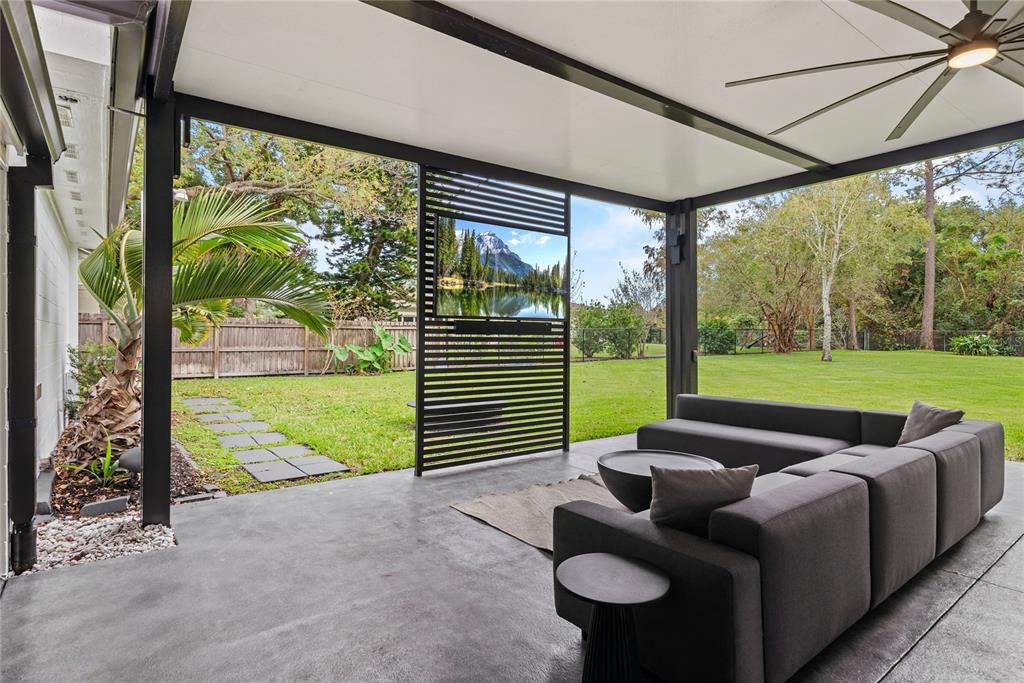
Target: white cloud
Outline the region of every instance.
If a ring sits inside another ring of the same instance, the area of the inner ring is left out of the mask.
[[[551,235],[542,235],[537,237],[535,243],[540,246],[545,245],[551,239]]]
[[[516,238],[513,238],[509,240],[507,244],[511,246],[516,246],[520,244],[520,240]]]

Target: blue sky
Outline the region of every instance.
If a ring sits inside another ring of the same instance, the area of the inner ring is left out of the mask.
[[[556,263],[563,264],[566,258],[566,241],[565,237],[538,232],[513,229],[465,220],[456,220],[456,231],[461,235],[462,231],[468,230],[480,234],[489,232],[493,233],[526,263],[532,266],[550,267]]]

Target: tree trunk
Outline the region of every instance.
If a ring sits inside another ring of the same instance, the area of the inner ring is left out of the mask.
[[[812,307],[808,309],[806,321],[806,325],[808,333],[808,350],[811,351],[815,350],[816,346],[816,323],[817,313],[816,308]]]
[[[924,209],[926,221],[928,225],[928,237],[926,243],[924,288],[922,306],[922,319],[920,347],[927,350],[934,350],[934,318],[936,275],[936,238],[935,215],[935,179],[933,162],[929,160],[924,163]]]
[[[854,297],[849,297],[847,309],[848,327],[848,333],[847,348],[850,350],[859,350],[857,322],[857,315],[856,302]]]
[[[832,361],[832,321],[830,301],[832,282],[831,278],[824,272],[822,272],[821,300],[822,308],[823,325],[822,348],[821,361]]]
[[[57,445],[55,457],[57,464],[75,462],[84,464],[104,456],[108,438],[115,456],[126,449],[139,445],[141,433],[141,386],[139,371],[142,349],[141,336],[136,336],[126,342],[119,343],[113,372],[103,371],[103,376],[90,391],[77,419],[64,430]]]

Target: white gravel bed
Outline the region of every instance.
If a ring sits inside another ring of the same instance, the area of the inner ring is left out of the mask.
[[[37,560],[31,572],[38,572],[60,567],[87,563],[110,558],[172,547],[176,542],[172,528],[157,525],[141,526],[139,510],[135,509],[120,513],[88,518],[56,518],[37,527]]]

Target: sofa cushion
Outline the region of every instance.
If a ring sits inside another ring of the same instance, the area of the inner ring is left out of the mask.
[[[912,442],[905,446],[932,452],[936,462],[937,515],[936,532],[936,555],[944,552],[977,526],[981,516],[981,463],[980,440],[972,434],[946,430]]]
[[[883,445],[875,443],[864,443],[841,450],[839,453],[861,457],[865,457],[889,450],[892,446]]]
[[[1003,426],[1000,422],[977,420],[964,420],[960,423],[949,427],[945,430],[973,434],[979,438],[981,455],[981,514],[985,514],[1001,500],[1004,493],[1005,461],[1005,439]]]
[[[754,465],[737,468],[705,469],[682,469],[664,468],[651,465],[652,496],[649,519],[653,522],[697,535],[706,537],[709,516],[714,509],[749,497],[758,466]]]
[[[850,444],[860,443],[860,411],[849,408],[718,397],[690,394],[681,394],[676,397],[675,417],[685,419],[828,438],[844,441]]]
[[[638,448],[679,451],[701,455],[718,461],[727,467],[736,467],[758,463],[762,473],[775,472],[789,465],[835,452],[854,445],[844,440],[794,433],[675,418],[645,425],[639,428],[637,435]]]
[[[866,410],[861,412],[861,443],[879,444],[891,447],[896,445],[900,437],[908,415],[899,412]]]
[[[791,474],[801,476],[810,476],[818,473],[832,470],[838,466],[854,461],[860,460],[862,456],[853,455],[842,452],[838,452],[792,465],[787,467],[782,470],[783,473]]]
[[[754,481],[751,493],[752,496],[763,495],[779,487],[796,482],[800,481],[804,478],[798,476],[779,472],[775,472],[757,477]]]
[[[862,478],[868,486],[871,539],[872,606],[876,606],[912,578],[935,557],[936,483],[935,457],[926,451],[902,447],[895,447],[878,454],[854,459],[850,462],[836,466],[834,471]]]
[[[868,492],[865,481],[849,475],[827,472],[796,481],[713,511],[709,526],[709,539],[757,557],[760,563],[765,672],[766,682],[784,681],[867,612],[871,599]]]
[[[896,445],[904,445],[908,443],[934,434],[947,427],[957,424],[963,418],[963,410],[952,410],[940,408],[923,403],[919,401],[915,401],[905,423],[899,439]]]

